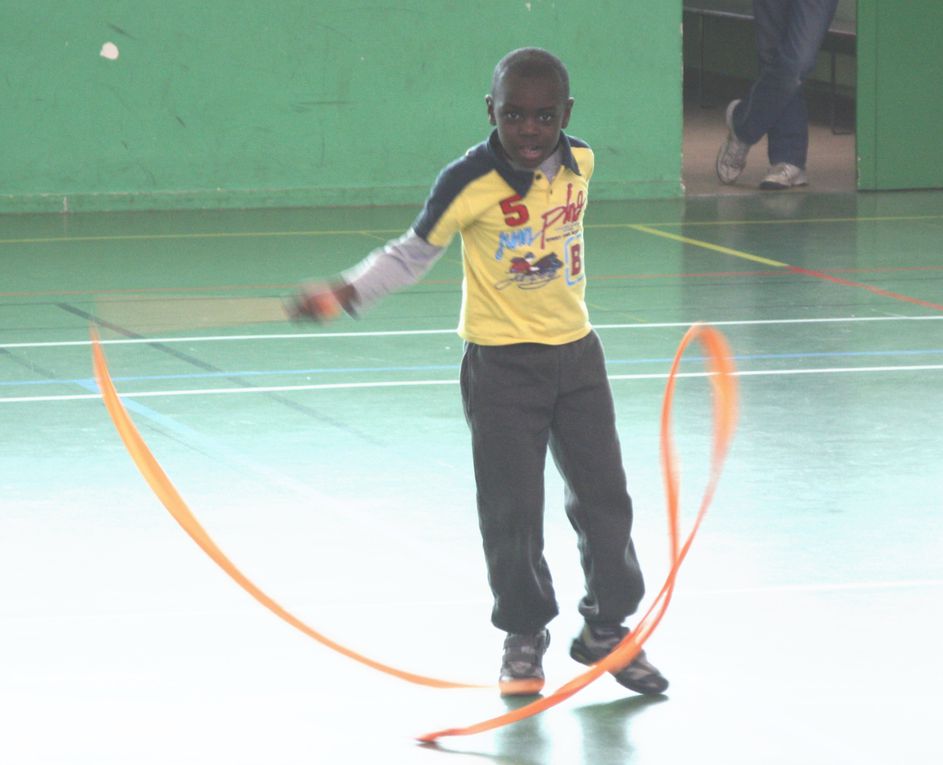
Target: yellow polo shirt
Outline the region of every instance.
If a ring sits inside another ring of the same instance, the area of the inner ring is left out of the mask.
[[[580,339],[591,330],[585,303],[585,254],[583,238],[583,221],[594,162],[592,150],[580,140],[561,134],[562,165],[551,182],[542,173],[517,170],[509,165],[500,149],[496,133],[442,170],[412,230],[432,245],[446,247],[457,232],[461,235],[463,259],[463,300],[458,332],[464,339],[484,346],[529,342],[557,345]]]

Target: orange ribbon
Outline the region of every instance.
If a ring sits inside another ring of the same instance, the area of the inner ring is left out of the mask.
[[[499,716],[462,728],[452,728],[418,736],[420,742],[432,742],[441,737],[474,734],[507,725],[534,715],[562,702],[605,673],[623,668],[633,660],[661,620],[671,599],[679,569],[688,552],[706,511],[714,496],[724,460],[736,426],[738,406],[738,394],[730,350],[722,333],[707,325],[695,324],[687,331],[680,344],[672,364],[664,396],[661,418],[661,461],[666,488],[671,554],[671,568],[659,593],[636,627],[602,660],[549,695]],[[681,543],[679,502],[680,476],[671,429],[671,418],[678,367],[686,349],[695,340],[700,341],[707,353],[713,397],[714,435],[712,448],[710,476],[695,520],[685,541]]]
[[[407,672],[376,661],[349,649],[324,636],[293,615],[262,591],[239,570],[213,541],[197,520],[149,449],[127,413],[116,391],[108,369],[97,332],[91,329],[94,372],[107,410],[120,436],[137,467],[154,492],[174,518],[192,539],[238,584],[260,603],[289,624],[323,645],[354,660],[380,671],[413,683],[440,688],[479,688],[484,686],[448,681]]]
[[[634,659],[663,617],[672,596],[678,571],[687,554],[716,489],[724,460],[736,426],[738,397],[730,350],[722,334],[708,325],[696,324],[689,329],[680,343],[668,376],[661,416],[661,461],[666,488],[672,565],[661,590],[634,630],[625,637],[609,655],[549,695],[505,714],[462,728],[452,728],[418,736],[421,742],[432,742],[441,737],[474,734],[506,725],[534,715],[565,700],[605,673],[623,668]],[[146,445],[126,411],[114,387],[96,331],[91,328],[94,371],[106,408],[135,464],[156,495],[189,536],[238,584],[260,603],[289,624],[330,649],[377,670],[410,682],[438,688],[481,688],[489,686],[447,681],[403,671],[371,659],[336,643],[310,627],[274,601],[247,578],[221,551],[198,522]],[[678,368],[685,350],[697,339],[706,349],[714,402],[714,431],[710,476],[689,535],[681,542],[679,504],[679,470],[671,430],[671,415]]]

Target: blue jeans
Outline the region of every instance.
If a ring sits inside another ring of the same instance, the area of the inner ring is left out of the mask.
[[[760,73],[749,94],[735,109],[733,117],[734,132],[741,141],[752,145],[767,135],[769,164],[788,163],[805,169],[808,144],[808,115],[802,84],[815,65],[818,52],[836,11],[838,0],[753,0],[757,49]]]

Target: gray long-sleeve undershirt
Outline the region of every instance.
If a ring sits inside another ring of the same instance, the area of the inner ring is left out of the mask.
[[[410,228],[404,235],[374,250],[358,264],[342,273],[342,279],[354,288],[356,296],[352,307],[358,312],[365,310],[387,295],[417,283],[431,268],[446,248],[429,244]]]

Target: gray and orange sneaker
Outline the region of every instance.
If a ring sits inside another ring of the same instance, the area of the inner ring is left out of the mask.
[[[544,685],[544,675],[542,667],[542,658],[550,642],[550,633],[545,629],[535,634],[508,633],[504,643],[503,661],[499,677],[499,689],[502,696],[522,696],[539,694]]]
[[[606,657],[622,640],[630,631],[624,626],[592,625],[586,624],[580,634],[573,640],[570,650],[571,657],[582,664],[591,665]],[[619,670],[612,673],[618,683],[638,693],[649,695],[663,694],[669,684],[666,678],[647,659],[644,651],[641,651],[631,663]]]

